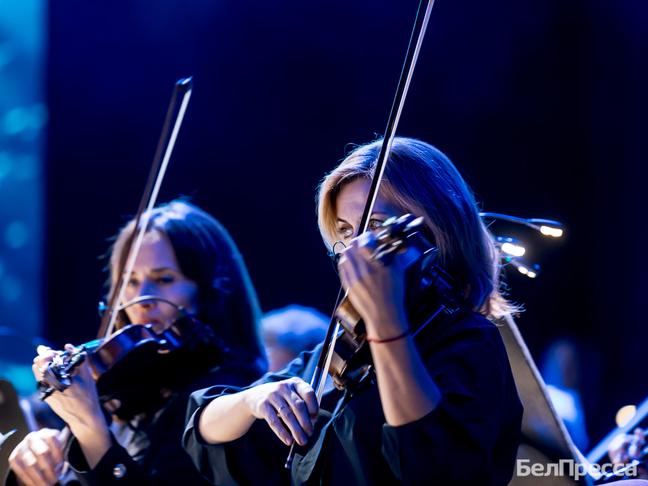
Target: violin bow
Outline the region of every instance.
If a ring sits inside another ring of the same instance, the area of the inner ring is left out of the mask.
[[[435,0],[421,0],[417,12],[405,59],[390,112],[378,159],[359,226],[359,234],[366,232],[391,150],[411,82]],[[327,374],[335,347],[340,328],[339,321],[336,316],[336,311],[342,301],[347,295],[344,289],[340,286],[325,338],[320,353],[310,384],[316,394],[319,403],[322,397]],[[290,469],[293,461],[295,447],[293,442],[285,465],[286,469]]]
[[[146,232],[151,211],[155,206],[168,165],[191,95],[193,86],[192,77],[179,79],[175,84],[160,137],[135,219],[135,229],[128,241],[125,264],[110,296],[107,308],[102,318],[98,334],[98,338],[107,337],[113,333],[118,313],[118,307],[123,297]]]

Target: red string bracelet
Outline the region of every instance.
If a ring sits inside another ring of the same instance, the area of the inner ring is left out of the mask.
[[[381,339],[366,337],[366,341],[372,343],[376,343],[380,344],[393,342],[399,340],[400,340],[409,336],[412,334],[411,329],[407,329],[406,331],[401,334],[398,335],[393,337]]]

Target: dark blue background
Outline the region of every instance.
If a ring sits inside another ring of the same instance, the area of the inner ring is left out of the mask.
[[[244,253],[265,310],[297,301],[329,312],[337,283],[316,228],[314,197],[318,180],[344,156],[346,143],[362,143],[383,132],[417,5],[414,0],[298,1],[208,1],[122,2],[68,0],[50,3],[49,23],[47,205],[46,336],[60,344],[93,338],[98,324],[96,304],[102,294],[104,262],[97,258],[109,248],[107,239],[135,211],[157,140],[174,80],[193,74],[195,90],[161,196],[161,202],[185,193],[227,225]],[[485,210],[562,220],[569,230],[562,241],[549,241],[517,229],[510,232],[527,240],[531,259],[543,263],[543,276],[533,282],[510,271],[511,297],[528,309],[518,322],[535,356],[555,337],[573,336],[581,346],[587,416],[592,439],[597,440],[613,426],[613,414],[622,404],[639,402],[646,394],[644,350],[648,342],[644,311],[647,266],[645,213],[648,8],[644,1],[558,0],[438,0],[433,14],[399,132],[432,142],[448,154],[470,182]]]

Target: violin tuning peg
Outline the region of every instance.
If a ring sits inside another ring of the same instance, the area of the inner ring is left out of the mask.
[[[412,216],[409,214],[405,214],[397,218],[394,218],[394,221],[390,225],[389,229],[391,237],[397,237],[403,234],[403,232]]]
[[[397,218],[393,216],[388,218],[380,225],[383,227],[387,227],[393,225],[397,220]]]
[[[406,223],[408,223],[413,217],[410,213],[406,213],[402,215],[397,219],[397,223],[401,224]]]
[[[412,229],[417,228],[423,225],[424,220],[424,216],[419,216],[408,223],[406,229]]]

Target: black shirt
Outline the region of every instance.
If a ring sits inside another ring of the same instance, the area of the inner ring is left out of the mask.
[[[230,363],[215,368],[187,387],[174,393],[158,411],[150,417],[139,417],[126,423],[117,423],[113,422],[110,426],[112,445],[96,466],[90,470],[77,439],[73,437],[67,449],[66,459],[69,467],[59,483],[68,486],[78,485],[91,486],[115,485],[124,486],[145,486],[210,485],[198,472],[181,446],[181,439],[185,424],[185,415],[188,397],[192,391],[215,381],[243,386],[252,382],[260,376],[261,370],[258,363]],[[6,481],[6,486],[18,484],[12,471]]]
[[[113,444],[92,471],[88,467],[78,442],[74,439],[68,452],[68,460],[72,468],[83,485],[93,486],[97,485],[142,485],[159,486],[196,485],[209,484],[193,466],[190,459],[181,446],[181,441],[188,395],[191,391],[209,382],[217,380],[236,385],[245,385],[256,379],[260,374],[257,363],[230,363],[212,369],[209,374],[169,399],[163,408],[150,419],[143,418],[124,424],[111,426]]]
[[[205,443],[197,431],[197,421],[202,408],[216,396],[241,390],[232,387],[217,386],[196,392],[191,397],[189,408],[190,417],[184,437],[185,448],[201,472],[216,484],[381,484],[506,485],[512,476],[520,434],[522,407],[518,398],[507,355],[498,330],[493,323],[474,313],[463,313],[435,324],[417,339],[417,345],[428,370],[443,396],[435,409],[419,420],[397,427],[386,425],[375,380],[369,380],[352,391],[331,390],[324,394],[316,429],[306,446],[298,449],[290,473],[282,469],[288,450],[263,421],[257,420],[245,436],[226,444],[212,445]],[[316,350],[301,355],[280,373],[265,375],[257,384],[299,376],[309,381],[318,354]]]

